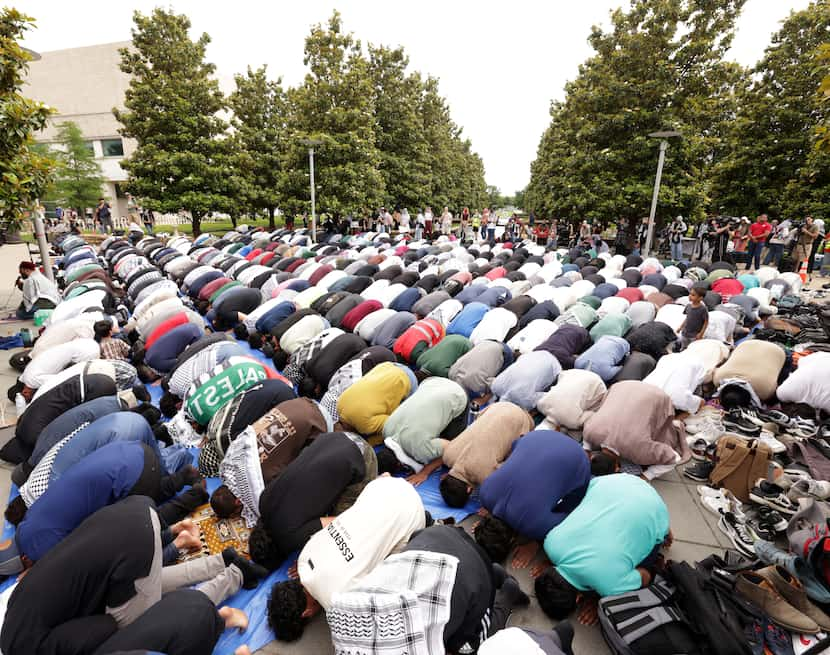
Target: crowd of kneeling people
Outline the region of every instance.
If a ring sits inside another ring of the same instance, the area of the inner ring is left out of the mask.
[[[299,553],[289,580],[275,583],[269,595],[268,620],[278,639],[298,640],[310,618],[324,610],[336,652],[570,653],[573,631],[566,621],[547,632],[505,627],[510,611],[530,601],[501,564],[532,568],[538,604],[552,618],[596,621],[596,598],[647,586],[664,562],[660,551],[673,543],[667,507],[649,481],[691,458],[680,415],[702,409],[701,384],[722,393],[774,401],[785,354],[777,344],[744,336],[775,311],[775,300],[800,290],[801,278],[769,268],[739,275],[731,263],[668,262],[527,243],[463,244],[444,236],[430,244],[368,233],[312,244],[304,230],[270,232],[241,228],[222,237],[108,238],[97,251],[75,234],[59,240],[61,297],[33,348],[11,358],[22,375],[8,394],[25,405],[11,440],[0,451],[20,490],[5,513],[17,530],[0,551],[0,575],[24,574],[8,598],[0,645],[3,653],[210,653],[225,628],[246,629],[248,618],[239,609],[219,606],[242,588],[252,588]],[[241,517],[250,529],[247,557],[233,549],[177,563],[181,555],[201,547],[198,528],[188,515],[207,500],[219,518]],[[416,488],[443,466],[439,489],[448,510],[466,507],[475,494],[482,509],[472,534],[427,510]],[[220,477],[221,485],[209,497],[205,478]],[[164,391],[156,407],[149,399],[153,384]],[[187,448],[200,446],[197,468]]]

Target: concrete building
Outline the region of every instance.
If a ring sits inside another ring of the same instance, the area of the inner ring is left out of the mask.
[[[123,188],[127,175],[120,165],[121,160],[135,149],[135,141],[120,136],[118,132],[120,125],[112,113],[113,107],[123,108],[125,92],[129,84],[129,76],[121,71],[119,49],[130,45],[130,41],[37,53],[41,58],[30,63],[28,78],[23,90],[24,95],[48,104],[56,110],[56,114],[51,117],[47,128],[36,137],[39,142],[52,144],[56,141],[56,126],[65,121],[72,121],[78,124],[94,153],[106,180],[102,193],[111,203],[113,217],[127,216],[127,198]]]

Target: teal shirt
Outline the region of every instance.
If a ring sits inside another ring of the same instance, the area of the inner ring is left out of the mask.
[[[669,516],[667,506],[651,485],[636,476],[627,474],[615,474],[592,479],[584,499],[561,523],[550,531],[544,541],[545,553],[561,575],[577,589],[583,591],[594,590],[601,596],[616,595],[640,588],[642,583],[637,567],[667,535],[669,530]]]

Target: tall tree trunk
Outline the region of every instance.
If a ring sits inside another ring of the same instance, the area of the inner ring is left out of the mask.
[[[198,237],[201,233],[201,214],[191,211],[192,221],[192,233],[193,237]]]
[[[269,230],[274,232],[275,228],[275,211],[273,207],[268,207],[267,212],[268,210],[269,224]]]

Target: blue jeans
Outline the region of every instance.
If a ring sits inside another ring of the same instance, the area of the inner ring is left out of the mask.
[[[676,261],[681,261],[683,258],[683,245],[682,241],[676,243],[672,242],[670,244],[671,254],[671,258]]]
[[[495,227],[488,227],[487,231],[488,237],[487,237],[489,241],[494,241],[495,239]]]
[[[747,254],[747,268],[755,267],[756,269],[760,267],[760,259],[761,253],[764,247],[764,242],[754,242],[750,241],[748,245]]]
[[[770,244],[766,255],[763,262],[765,266],[774,260],[775,266],[779,267],[784,251],[784,244]]]

